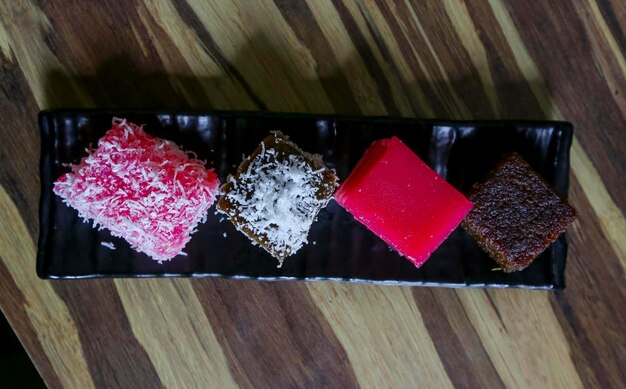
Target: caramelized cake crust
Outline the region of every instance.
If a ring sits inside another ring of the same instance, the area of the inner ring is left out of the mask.
[[[523,270],[540,254],[565,231],[575,218],[575,210],[557,195],[554,191],[532,168],[520,155],[513,153],[499,163],[483,182],[474,185],[468,196],[475,206],[463,222],[463,226],[489,255],[497,261],[503,271],[510,272]]]

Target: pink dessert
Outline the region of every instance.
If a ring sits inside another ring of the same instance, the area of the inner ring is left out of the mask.
[[[204,222],[208,208],[214,203],[220,182],[214,172],[206,169],[203,162],[191,157],[172,142],[154,137],[145,133],[142,128],[122,119],[114,118],[112,128],[99,140],[97,149],[92,151],[77,165],[73,165],[71,172],[60,177],[54,185],[54,192],[62,198],[66,204],[76,209],[83,220],[92,219],[94,225],[109,229],[112,235],[126,239],[136,250],[143,252],[160,262],[168,260],[181,253],[198,223]]]
[[[335,200],[368,228],[413,263],[416,267],[420,267],[436,249],[461,222],[472,207],[472,203],[429,167],[398,138],[394,137],[374,142],[342,185],[335,194]]]

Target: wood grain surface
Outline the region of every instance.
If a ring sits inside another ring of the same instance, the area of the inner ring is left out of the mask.
[[[619,0],[537,1],[457,0],[410,1],[392,0],[252,0],[246,1],[214,0],[77,1],[0,0],[0,305],[49,387],[411,387],[554,387],[626,387],[626,133],[626,2]],[[41,281],[35,275],[35,243],[38,237],[39,141],[36,117],[41,108],[108,108],[113,109],[234,109],[469,119],[563,119],[574,123],[570,200],[580,215],[571,228],[566,290],[558,292],[511,290],[462,290],[312,283],[239,281],[211,279]]]

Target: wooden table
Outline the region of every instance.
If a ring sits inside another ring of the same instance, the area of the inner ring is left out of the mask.
[[[316,0],[298,1],[155,0],[116,2],[1,0],[0,13],[0,305],[48,385],[52,387],[319,387],[581,387],[623,387],[626,383],[626,219],[626,138],[625,134],[626,98],[626,2],[619,0],[553,2],[477,0],[393,1]],[[40,109],[63,107],[260,110],[469,119],[566,119],[574,124],[570,199],[580,215],[571,229],[566,288],[563,292],[508,290],[460,290],[315,283],[234,281],[213,279],[42,281],[36,277],[34,266],[38,233],[39,139],[36,117]]]

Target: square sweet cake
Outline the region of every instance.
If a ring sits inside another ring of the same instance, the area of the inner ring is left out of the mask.
[[[348,211],[359,221],[416,266],[420,267],[459,224],[472,207],[472,203],[434,171],[397,137],[375,141],[368,149],[335,195],[335,200]]]
[[[329,201],[337,185],[337,178],[334,172],[325,166],[321,157],[303,151],[280,132],[274,132],[263,140],[253,153],[242,161],[235,174],[229,178],[222,188],[223,195],[218,202],[217,210],[227,215],[236,228],[278,260],[281,268],[284,259],[298,251],[307,241],[308,232],[318,213]]]
[[[468,196],[475,206],[463,222],[463,227],[475,238],[478,243],[500,266],[505,273],[523,270],[540,254],[565,231],[575,218],[575,210],[563,200],[519,154],[513,153],[501,161],[487,177],[484,181],[474,185]]]
[[[53,191],[68,205],[76,209],[84,221],[92,220],[94,227],[107,228],[113,236],[124,238],[135,249],[148,255],[159,262],[168,260],[181,253],[198,223],[205,221],[208,209],[214,202],[218,192],[219,180],[213,171],[207,169],[203,163],[182,150],[173,142],[154,137],[144,132],[143,128],[124,119],[114,118],[111,129],[99,140],[97,148],[93,150],[77,165],[73,165],[71,172],[63,175],[54,184]]]

